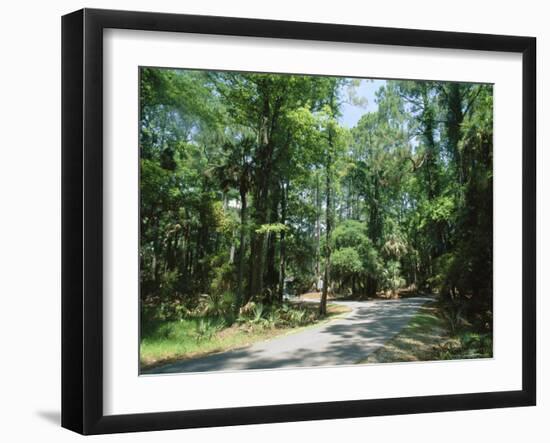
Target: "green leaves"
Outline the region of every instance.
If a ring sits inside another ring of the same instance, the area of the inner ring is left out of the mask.
[[[444,222],[451,221],[456,215],[456,200],[451,196],[446,195],[437,197],[433,200],[428,200],[424,201],[421,207],[421,213],[423,216],[419,224],[419,228],[421,229],[431,222]]]
[[[406,284],[406,280],[402,277],[401,272],[401,266],[399,262],[395,260],[391,260],[386,262],[383,269],[381,273],[382,277],[382,284],[383,288],[391,290],[392,294],[395,294],[397,290],[402,287]]]
[[[264,224],[255,230],[256,233],[261,234],[266,234],[271,233],[278,234],[282,232],[286,232],[290,229],[285,225],[281,223],[272,223],[270,224]]]
[[[336,250],[331,257],[331,264],[335,274],[343,278],[361,273],[364,269],[363,262],[359,253],[357,250],[351,247],[346,247]]]
[[[380,266],[378,254],[367,234],[367,230],[364,224],[354,220],[346,220],[337,226],[331,236],[331,243],[334,248],[331,259],[332,264],[336,276],[340,278],[345,279],[355,276],[360,276],[373,275],[377,273]]]
[[[364,249],[369,247],[371,243],[370,239],[368,238],[365,224],[355,220],[346,220],[337,226],[332,234],[331,239],[333,244],[336,249],[351,247],[359,249]]]

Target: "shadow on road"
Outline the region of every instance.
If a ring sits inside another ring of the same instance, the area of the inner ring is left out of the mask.
[[[400,332],[414,316],[419,308],[426,302],[433,299],[429,297],[421,297],[393,300],[379,300],[344,302],[340,300],[336,303],[348,306],[353,310],[348,316],[319,327],[314,327],[299,333],[277,338],[241,349],[212,355],[205,357],[173,363],[150,370],[147,374],[253,369],[267,369],[343,365],[354,364],[383,345],[387,341]]]

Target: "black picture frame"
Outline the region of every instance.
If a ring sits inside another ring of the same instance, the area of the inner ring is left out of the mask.
[[[525,37],[386,28],[158,13],[83,9],[64,16],[62,20],[62,426],[83,434],[95,434],[310,420],[524,406],[536,405],[536,43],[536,38]],[[103,165],[103,95],[103,30],[109,28],[326,41],[506,52],[522,54],[523,77],[522,82],[522,211],[522,390],[475,393],[297,404],[282,404],[262,406],[121,415],[104,415],[103,410],[102,268],[103,264]]]

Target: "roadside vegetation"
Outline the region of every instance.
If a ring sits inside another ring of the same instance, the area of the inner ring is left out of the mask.
[[[492,358],[492,336],[488,326],[473,325],[464,318],[452,319],[450,313],[441,302],[434,301],[422,306],[406,327],[402,331],[365,359],[357,362],[361,364],[370,363],[379,363],[425,361],[447,360],[477,358]]]
[[[318,310],[318,303],[306,302],[295,302],[269,306],[258,303],[250,302],[239,310],[238,316],[233,314],[231,294],[222,297],[208,296],[193,310],[189,311],[177,303],[171,306],[166,306],[155,314],[146,312],[142,322],[140,353],[140,366],[142,371],[177,360],[200,357],[214,353],[243,347],[278,336],[301,331],[305,328],[321,324],[346,314],[350,310],[342,305],[328,304],[326,316],[320,317]]]

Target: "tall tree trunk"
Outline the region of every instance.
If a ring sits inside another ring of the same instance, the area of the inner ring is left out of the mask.
[[[463,96],[460,84],[458,83],[450,83],[446,94],[448,111],[447,112],[447,118],[445,124],[447,131],[449,152],[455,161],[455,172],[458,183],[463,184],[465,179],[465,173],[460,151],[458,147],[461,136],[461,126],[464,120],[463,103]]]
[[[382,232],[380,208],[380,182],[377,174],[373,174],[372,184],[373,189],[369,212],[368,231],[368,236],[377,249],[380,245]],[[366,294],[370,297],[374,297],[378,289],[378,280],[372,275],[368,275],[366,283]]]
[[[160,278],[160,268],[161,264],[159,258],[161,255],[161,247],[159,227],[160,223],[159,218],[155,216],[152,223],[153,229],[153,256],[151,264],[153,281],[155,285],[155,287],[159,288]]]
[[[279,274],[278,297],[280,302],[284,301],[283,300],[285,280],[286,262],[286,257],[285,230],[283,229],[280,235],[280,246],[279,269]],[[284,180],[281,185],[281,222],[284,226],[286,223],[286,213],[287,207],[288,189],[289,185],[288,180],[285,184]]]
[[[320,316],[325,316],[327,312],[327,306],[328,290],[330,283],[331,250],[330,239],[332,228],[332,211],[331,190],[332,182],[331,184],[332,164],[332,134],[329,129],[327,158],[326,169],[326,234],[325,270],[324,274],[322,295],[321,297],[319,311]]]
[[[247,301],[252,297],[259,295],[263,292],[264,282],[264,269],[265,261],[264,252],[265,234],[256,232],[256,229],[267,223],[269,188],[271,181],[274,145],[271,139],[271,135],[276,125],[278,109],[271,109],[269,98],[269,91],[263,91],[263,107],[260,119],[260,124],[258,130],[258,142],[260,147],[258,152],[257,161],[257,166],[255,171],[254,216],[255,226],[253,226],[251,234],[251,245],[249,283]]]
[[[246,247],[245,243],[246,239],[246,231],[247,202],[246,191],[242,189],[240,191],[241,204],[240,219],[240,235],[238,263],[238,275],[237,290],[236,305],[237,311],[242,306],[243,302],[243,289],[244,267],[244,262]]]
[[[267,236],[266,267],[264,281],[266,285],[272,292],[272,296],[275,296],[276,292],[276,286],[278,283],[278,267],[276,263],[277,235],[275,232],[270,232]],[[279,203],[281,192],[278,185],[276,190],[271,193],[271,206],[269,216],[269,223],[273,224],[279,222]]]
[[[208,268],[205,259],[207,255],[208,251],[207,251],[209,232],[209,226],[204,217],[202,213],[200,217],[201,223],[198,233],[197,246],[197,256],[196,256],[198,268],[198,272],[199,282],[198,281],[199,290],[203,293],[208,293],[208,280],[207,276],[208,272]]]
[[[267,223],[267,209],[266,205],[267,195],[267,190],[264,185],[255,195],[254,201],[256,206],[254,213],[255,223],[252,227],[251,236],[251,244],[249,282],[247,302],[253,297],[259,295],[263,292],[263,280],[265,260],[264,253],[265,234],[256,232],[256,229]]]
[[[321,274],[320,264],[321,258],[320,242],[321,238],[321,200],[320,183],[319,174],[317,174],[316,179],[315,201],[316,209],[316,218],[315,231],[316,249],[315,272],[315,277],[316,281],[315,284],[317,289],[320,289],[317,287]]]
[[[173,233],[173,237],[167,241],[166,258],[166,263],[167,269],[171,271],[171,270],[175,269],[177,262],[178,258],[178,254],[179,232],[177,231]]]

